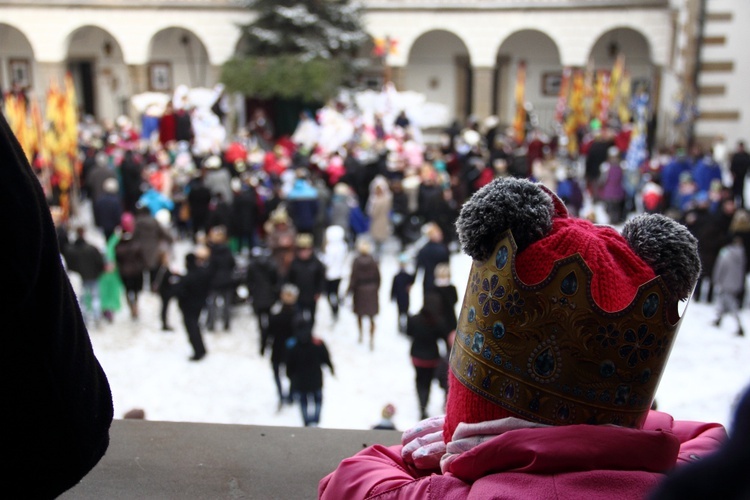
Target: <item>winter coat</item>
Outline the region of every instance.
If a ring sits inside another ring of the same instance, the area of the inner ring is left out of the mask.
[[[285,364],[288,356],[287,342],[293,335],[297,318],[297,308],[293,305],[283,305],[279,310],[270,316],[269,321],[268,328],[261,332],[261,355],[263,355],[270,339],[271,342],[271,362],[275,364]]]
[[[125,156],[120,166],[122,185],[125,200],[126,209],[132,211],[136,202],[140,197],[142,193],[142,187],[144,183],[142,176],[143,167],[139,160],[135,156],[132,152],[128,151]]]
[[[432,289],[431,293],[436,293],[440,298],[442,307],[443,319],[450,331],[455,330],[457,326],[457,318],[455,310],[455,307],[458,301],[458,295],[456,287],[451,284],[446,285],[437,285]]]
[[[351,208],[349,204],[349,198],[342,195],[334,194],[332,197],[329,210],[329,222],[330,226],[339,226],[343,228],[348,235],[350,228],[350,218]]]
[[[613,141],[607,140],[603,138],[597,138],[590,143],[585,162],[585,178],[589,181],[596,181],[599,179],[601,171],[601,166],[607,159],[609,148],[614,145]]]
[[[463,453],[450,463],[444,474],[439,470],[421,470],[401,458],[402,445],[388,447],[374,445],[343,461],[336,470],[321,480],[318,487],[318,495],[322,500],[346,498],[368,499],[389,497],[387,492],[400,498],[439,499],[477,498],[546,500],[551,499],[621,500],[642,499],[664,478],[664,473],[673,468],[701,458],[715,451],[727,434],[721,425],[674,421],[668,414],[651,411],[642,430],[613,426],[576,425],[517,429],[500,434]]]
[[[701,264],[701,276],[711,276],[713,271],[718,253],[725,241],[725,236],[726,232],[724,227],[720,222],[720,218],[705,208],[698,207],[687,211],[682,218],[681,221],[696,238],[698,241],[698,252]]]
[[[297,231],[301,233],[312,233],[314,228],[319,208],[320,209],[318,191],[306,181],[302,179],[297,179],[287,197],[287,205],[289,214]]]
[[[135,220],[135,227],[133,233],[133,238],[141,246],[145,260],[147,269],[155,269],[159,264],[161,251],[172,242],[172,238],[160,224],[151,216],[147,214],[139,214]]]
[[[440,204],[443,199],[443,194],[442,189],[439,185],[433,184],[434,185],[420,184],[418,188],[418,205],[417,214],[421,216],[426,221],[434,221],[437,213],[441,210]]]
[[[296,256],[291,263],[286,278],[286,282],[293,284],[298,287],[299,291],[298,301],[302,304],[308,304],[315,301],[315,296],[320,294],[324,291],[325,283],[325,267],[319,259],[315,255],[311,255],[308,259],[302,259]]]
[[[121,298],[123,291],[123,284],[117,268],[115,250],[119,242],[121,237],[119,233],[113,233],[107,242],[106,250],[104,255],[105,261],[105,272],[99,277],[99,285],[101,304],[102,310],[116,312],[120,310],[121,304]]]
[[[148,208],[151,215],[155,217],[159,211],[165,209],[171,213],[173,210],[175,205],[172,199],[150,186],[141,196],[138,201],[139,206],[144,206]]]
[[[704,191],[708,192],[711,188],[711,185],[715,180],[722,181],[722,170],[718,163],[716,163],[710,155],[707,155],[697,161],[692,170],[692,176],[697,186],[698,191]]]
[[[352,263],[348,293],[353,294],[353,310],[356,315],[361,316],[374,316],[378,314],[379,310],[379,297],[378,295],[381,278],[377,261],[370,255],[361,254],[356,257]]]
[[[195,265],[188,268],[186,274],[180,278],[176,286],[175,293],[178,299],[178,305],[183,313],[194,313],[199,312],[204,308],[210,288],[211,275],[207,267]]]
[[[622,201],[625,197],[625,191],[623,185],[623,170],[618,160],[617,162],[606,162],[601,165],[602,173],[602,183],[599,194],[602,201]]]
[[[204,185],[208,188],[212,195],[221,195],[222,199],[230,205],[233,201],[233,193],[231,189],[231,173],[225,168],[222,167],[214,170],[207,170],[204,179]]]
[[[147,269],[145,255],[142,247],[130,234],[125,234],[115,248],[115,253],[117,265],[120,275],[127,278],[132,277],[142,276],[144,271]]]
[[[91,169],[86,177],[86,186],[89,191],[90,199],[95,202],[105,193],[103,186],[105,181],[110,178],[115,179],[117,178],[116,172],[111,168],[106,165],[97,165]]]
[[[290,340],[287,353],[286,372],[290,382],[290,392],[295,393],[303,393],[312,392],[322,389],[323,383],[322,366],[327,365],[333,374],[334,370],[326,344],[320,338],[312,337],[301,341],[295,337]]]
[[[252,305],[255,311],[266,309],[270,308],[278,299],[281,281],[275,261],[267,254],[253,256],[248,263],[246,278],[247,287],[252,300]]]
[[[208,230],[218,226],[222,226],[227,229],[231,223],[232,211],[232,206],[223,200],[216,200],[210,204],[206,225]]]
[[[682,173],[687,172],[691,170],[691,166],[689,158],[682,156],[673,159],[665,165],[662,172],[661,183],[665,193],[672,197],[677,191]]]
[[[159,142],[165,147],[168,142],[176,140],[176,122],[174,112],[164,113],[159,122]]]
[[[294,246],[297,233],[292,226],[274,226],[272,230],[267,236],[268,246],[276,263],[277,267],[281,276],[286,276],[290,266],[295,256]]]
[[[423,287],[425,291],[434,286],[434,271],[436,266],[440,263],[449,263],[450,259],[450,251],[444,243],[440,242],[435,242],[429,241],[418,252],[416,258],[416,267],[423,270]]]
[[[250,188],[242,190],[235,194],[231,209],[231,214],[228,229],[231,236],[236,237],[255,233],[258,217],[258,205],[257,194],[254,188]]]
[[[750,168],[750,153],[743,151],[738,151],[731,156],[730,163],[730,171],[735,180],[744,180]]]
[[[745,270],[746,262],[745,249],[741,243],[733,243],[721,249],[713,269],[712,278],[712,283],[717,291],[726,293],[737,294],[744,289],[745,281]]]
[[[406,335],[412,339],[412,343],[410,351],[410,356],[419,360],[432,361],[437,361],[441,358],[438,343],[439,339],[445,341],[451,329],[441,316],[437,317],[432,321],[422,312],[408,318],[406,330]]]
[[[174,113],[175,121],[175,140],[179,142],[182,141],[192,142],[194,138],[194,133],[190,114],[184,110],[178,110]]]
[[[210,286],[211,290],[221,290],[231,288],[235,285],[233,277],[234,275],[235,260],[228,245],[224,244],[211,244],[209,247],[211,252],[208,264],[208,268],[211,279]]]
[[[392,207],[392,197],[389,193],[379,195],[371,195],[368,202],[367,213],[370,219],[369,234],[373,241],[382,243],[388,239],[391,235],[390,218],[390,214]]]
[[[68,246],[65,256],[69,271],[80,273],[83,282],[96,280],[100,277],[104,270],[104,259],[101,252],[98,249],[81,238],[78,238],[73,244]]]
[[[187,197],[188,203],[190,210],[190,215],[194,223],[197,228],[204,228],[208,217],[209,210],[209,206],[211,199],[211,192],[199,178],[188,184],[189,190]]]
[[[3,382],[3,428],[2,449],[8,458],[3,467],[3,494],[8,498],[55,498],[78,483],[99,461],[109,445],[109,430],[113,415],[112,397],[107,378],[93,351],[87,329],[81,318],[80,308],[63,265],[56,242],[56,233],[47,201],[38,180],[4,117],[0,116],[0,199],[4,240],[0,248],[0,259],[7,268],[3,275],[4,298],[0,303],[0,313],[5,331],[1,368]]]
[[[106,193],[97,198],[93,203],[93,213],[96,226],[102,229],[105,234],[111,234],[114,230],[120,224],[123,211],[122,204],[118,195]]]
[[[331,281],[342,279],[345,272],[345,266],[348,253],[348,246],[345,240],[344,229],[339,226],[329,226],[326,230],[324,251],[321,256],[321,261],[324,265],[326,269],[325,275],[326,279]]]
[[[407,310],[409,306],[410,300],[409,294],[410,288],[414,283],[415,276],[402,269],[393,277],[391,292],[391,300],[395,301],[400,309]]]

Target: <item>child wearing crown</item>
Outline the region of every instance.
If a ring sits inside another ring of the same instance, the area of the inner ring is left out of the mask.
[[[704,457],[718,448],[727,435],[722,425],[679,421],[650,407],[679,326],[678,302],[690,296],[700,270],[696,241],[684,227],[661,215],[642,215],[626,223],[622,232],[569,216],[561,200],[543,187],[525,180],[499,178],[478,191],[462,208],[457,225],[462,248],[473,260],[450,358],[448,397],[445,416],[428,418],[403,434],[401,446],[372,446],[345,460],[319,483],[319,498],[496,498],[513,499],[586,498],[644,498],[673,467]]]

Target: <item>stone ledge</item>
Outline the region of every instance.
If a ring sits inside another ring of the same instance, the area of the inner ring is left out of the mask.
[[[372,444],[392,445],[400,442],[401,433],[394,431],[370,431],[188,423],[127,420],[115,420],[111,426],[109,450],[99,463],[78,485],[58,498],[65,499],[141,499],[145,498],[218,499],[264,498],[293,499],[316,498],[318,481],[337,466],[341,460]]]

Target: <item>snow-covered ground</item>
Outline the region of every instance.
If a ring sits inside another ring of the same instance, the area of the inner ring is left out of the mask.
[[[112,389],[116,417],[120,418],[130,409],[143,408],[148,420],[204,422],[288,426],[301,426],[302,421],[298,406],[285,406],[279,412],[268,352],[265,358],[259,355],[259,333],[249,305],[236,306],[230,332],[203,333],[209,354],[200,362],[189,362],[188,357],[192,354],[176,303],[171,305],[170,322],[176,331],[161,332],[159,317],[160,299],[155,295],[145,291],[141,297],[141,319],[132,322],[125,308],[118,313],[113,324],[91,329],[90,334],[96,354],[108,376]],[[413,370],[409,355],[410,341],[397,331],[397,308],[389,299],[391,280],[397,269],[396,251],[391,247],[381,262],[382,283],[374,351],[366,343],[359,344],[356,319],[347,303],[336,323],[332,321],[328,305],[321,298],[314,332],[327,343],[336,371],[335,377],[326,370],[321,428],[367,429],[377,423],[384,405],[391,402],[396,408],[395,423],[402,431],[419,420]],[[715,421],[730,425],[733,402],[750,380],[750,337],[735,337],[736,324],[728,317],[719,329],[711,325],[715,317],[713,306],[694,302],[689,306],[657,394],[658,408],[684,420]],[[453,281],[462,296],[471,260],[461,253],[452,256]],[[443,393],[435,381],[428,410],[431,415],[442,414]],[[412,313],[421,305],[421,283],[412,292]],[[177,243],[175,264],[190,247],[188,243]],[[750,331],[750,311],[743,310],[741,319]]]

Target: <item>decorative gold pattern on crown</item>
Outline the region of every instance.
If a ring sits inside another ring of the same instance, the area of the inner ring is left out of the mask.
[[[473,263],[460,315],[456,338],[450,357],[451,371],[464,386],[486,399],[523,418],[552,425],[587,424],[614,424],[627,427],[640,427],[648,412],[681,320],[672,323],[668,318],[677,318],[676,303],[664,303],[669,296],[662,279],[658,277],[642,285],[631,303],[623,310],[612,313],[604,311],[594,301],[591,292],[592,272],[579,253],[556,261],[548,277],[540,283],[528,286],[517,277],[515,266],[516,244],[510,231],[506,231],[488,261]]]

